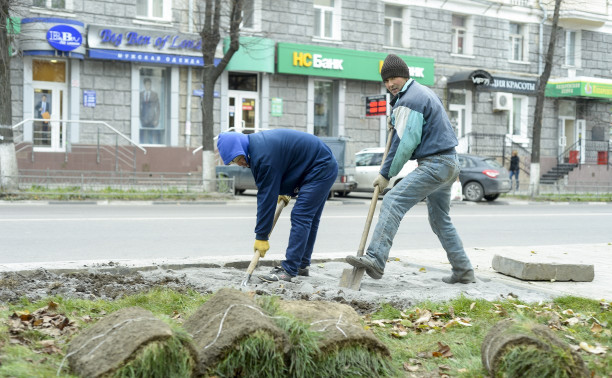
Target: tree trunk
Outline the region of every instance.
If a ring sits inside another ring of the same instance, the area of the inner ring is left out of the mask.
[[[532,149],[530,171],[530,193],[531,197],[537,196],[539,192],[540,168],[541,133],[545,100],[545,89],[551,73],[553,65],[554,50],[557,36],[560,7],[563,0],[555,0],[555,5],[548,48],[545,60],[545,67],[539,79],[534,117],[532,141],[533,142]]]
[[[204,190],[208,192],[215,190],[212,185],[215,181],[214,144],[214,87],[218,78],[222,73],[234,54],[239,48],[239,33],[242,20],[242,5],[244,0],[230,0],[228,4],[229,8],[230,46],[218,65],[214,66],[214,60],[217,47],[221,39],[220,29],[221,13],[221,7],[226,3],[219,0],[206,0],[205,7],[205,23],[200,35],[202,39],[202,50],[204,61],[204,67],[202,73],[204,92],[202,103],[202,144],[203,148],[202,163],[202,170],[204,186]]]
[[[9,15],[10,1],[0,1],[0,84],[0,120],[0,190],[12,191],[17,189],[17,177],[18,173],[12,127],[11,128],[12,116],[11,95],[10,72],[9,37],[6,25],[9,23]]]

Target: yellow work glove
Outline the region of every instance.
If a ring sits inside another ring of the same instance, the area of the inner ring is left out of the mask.
[[[394,125],[393,125],[391,116],[388,116],[387,119],[387,127],[388,131],[392,130],[394,127]]]
[[[379,174],[375,180],[373,182],[373,187],[374,187],[378,186],[381,193],[382,193],[387,186],[388,186],[389,182],[385,177],[380,174]]]
[[[265,257],[266,252],[270,249],[269,242],[266,240],[256,240],[254,246],[254,252],[257,251],[261,252],[260,253],[260,257]]]
[[[286,195],[279,195],[278,197],[277,204],[280,204],[282,200],[283,203],[284,201],[284,205],[287,206],[291,198],[290,196]]]

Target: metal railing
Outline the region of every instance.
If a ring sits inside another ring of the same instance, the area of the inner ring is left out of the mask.
[[[67,163],[69,154],[87,153],[88,150],[95,149],[96,162],[100,164],[101,156],[105,153],[114,155],[115,163],[115,170],[119,170],[120,163],[135,169],[136,161],[136,148],[146,154],[146,149],[112,126],[105,121],[83,120],[62,120],[30,118],[22,121],[12,126],[17,153],[32,148],[32,153],[31,158],[33,162],[35,158],[34,147],[47,147],[40,142],[49,139],[49,131],[39,131],[33,130],[33,138],[32,142],[25,141],[22,126],[28,123],[41,122],[64,123],[74,123],[88,125],[96,125],[96,129],[92,132],[83,129],[79,130],[79,138],[82,142],[71,144],[69,140],[69,133],[62,134],[67,139],[63,151],[65,155],[64,159]],[[114,143],[114,151],[109,147],[110,143]],[[128,146],[132,146],[135,150],[129,151]],[[102,130],[110,130],[106,132]]]
[[[41,170],[20,170],[19,175],[9,177],[17,183],[18,192],[5,194],[12,194],[27,195],[28,193],[50,195],[61,195],[65,196],[74,195],[92,197],[115,197],[119,195],[127,197],[147,197],[164,199],[165,196],[182,197],[189,197],[221,194],[234,196],[234,178],[219,178],[212,180],[206,180],[200,175],[195,175],[187,173],[155,172],[129,173],[101,171],[63,171]],[[205,192],[205,187],[213,188],[214,192]]]
[[[519,169],[528,174],[530,173],[531,151],[525,148],[520,144],[515,142],[505,134],[498,134],[470,132],[460,138],[460,144],[466,149],[467,153],[491,157],[500,159],[500,162],[508,168],[512,151],[517,150],[519,158]]]

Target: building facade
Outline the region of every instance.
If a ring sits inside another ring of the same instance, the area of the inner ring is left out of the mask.
[[[305,1],[245,0],[240,47],[215,85],[215,134],[229,129],[248,132],[284,126],[323,136],[346,136],[356,149],[385,145],[385,116],[370,116],[368,100],[386,93],[378,72],[387,53],[396,53],[407,62],[413,78],[436,92],[444,104],[456,130],[460,151],[506,158],[517,149],[527,170],[532,147],[533,119],[538,83],[548,45],[552,9],[548,3],[529,0],[470,1],[466,0],[392,1],[370,0],[317,0]],[[204,1],[187,0],[79,1],[33,0],[33,6],[20,10],[20,28],[12,64],[13,118],[24,144],[19,156],[19,169],[93,169],[85,158],[73,157],[88,145],[126,146],[133,142],[148,152],[133,148],[133,163],[119,169],[142,171],[195,171],[202,168],[200,159],[193,153],[201,144],[202,57],[199,30],[202,26]],[[541,137],[541,173],[563,162],[578,163],[583,170],[576,180],[609,181],[612,93],[612,18],[607,0],[576,1],[564,0],[551,77],[548,83]],[[218,58],[222,57],[226,44],[219,46]]]

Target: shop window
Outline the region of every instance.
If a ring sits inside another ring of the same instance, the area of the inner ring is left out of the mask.
[[[452,53],[460,55],[472,55],[472,22],[471,18],[463,15],[458,15],[454,14],[452,17]]]
[[[66,83],[66,62],[58,60],[46,60],[34,59],[32,62],[32,81],[38,81]]]
[[[140,68],[140,109],[139,113],[140,123],[140,143],[152,145],[166,145],[168,140],[169,118],[168,106],[170,95],[169,87],[170,81],[170,69],[164,68],[146,68]]]
[[[528,44],[527,42],[528,36],[527,32],[528,28],[526,25],[515,23],[510,23],[509,27],[510,41],[510,60],[520,62],[527,61],[527,48]]]
[[[314,0],[314,37],[328,39],[340,39],[340,25],[341,17],[340,12],[341,6],[341,0]]]
[[[228,76],[228,86],[229,90],[249,91],[258,92],[258,78],[257,74],[243,73],[235,72],[231,72]]]
[[[314,81],[314,135],[321,136],[333,136],[333,131],[333,81]]]
[[[581,55],[581,46],[580,39],[581,35],[580,31],[570,30],[565,31],[565,66],[574,67],[580,67]]]
[[[144,18],[171,20],[171,1],[157,0],[137,0],[136,8],[137,16]]]
[[[509,113],[509,123],[508,134],[511,136],[527,136],[528,124],[528,101],[527,97],[514,95],[512,96],[513,105],[512,109]]]

